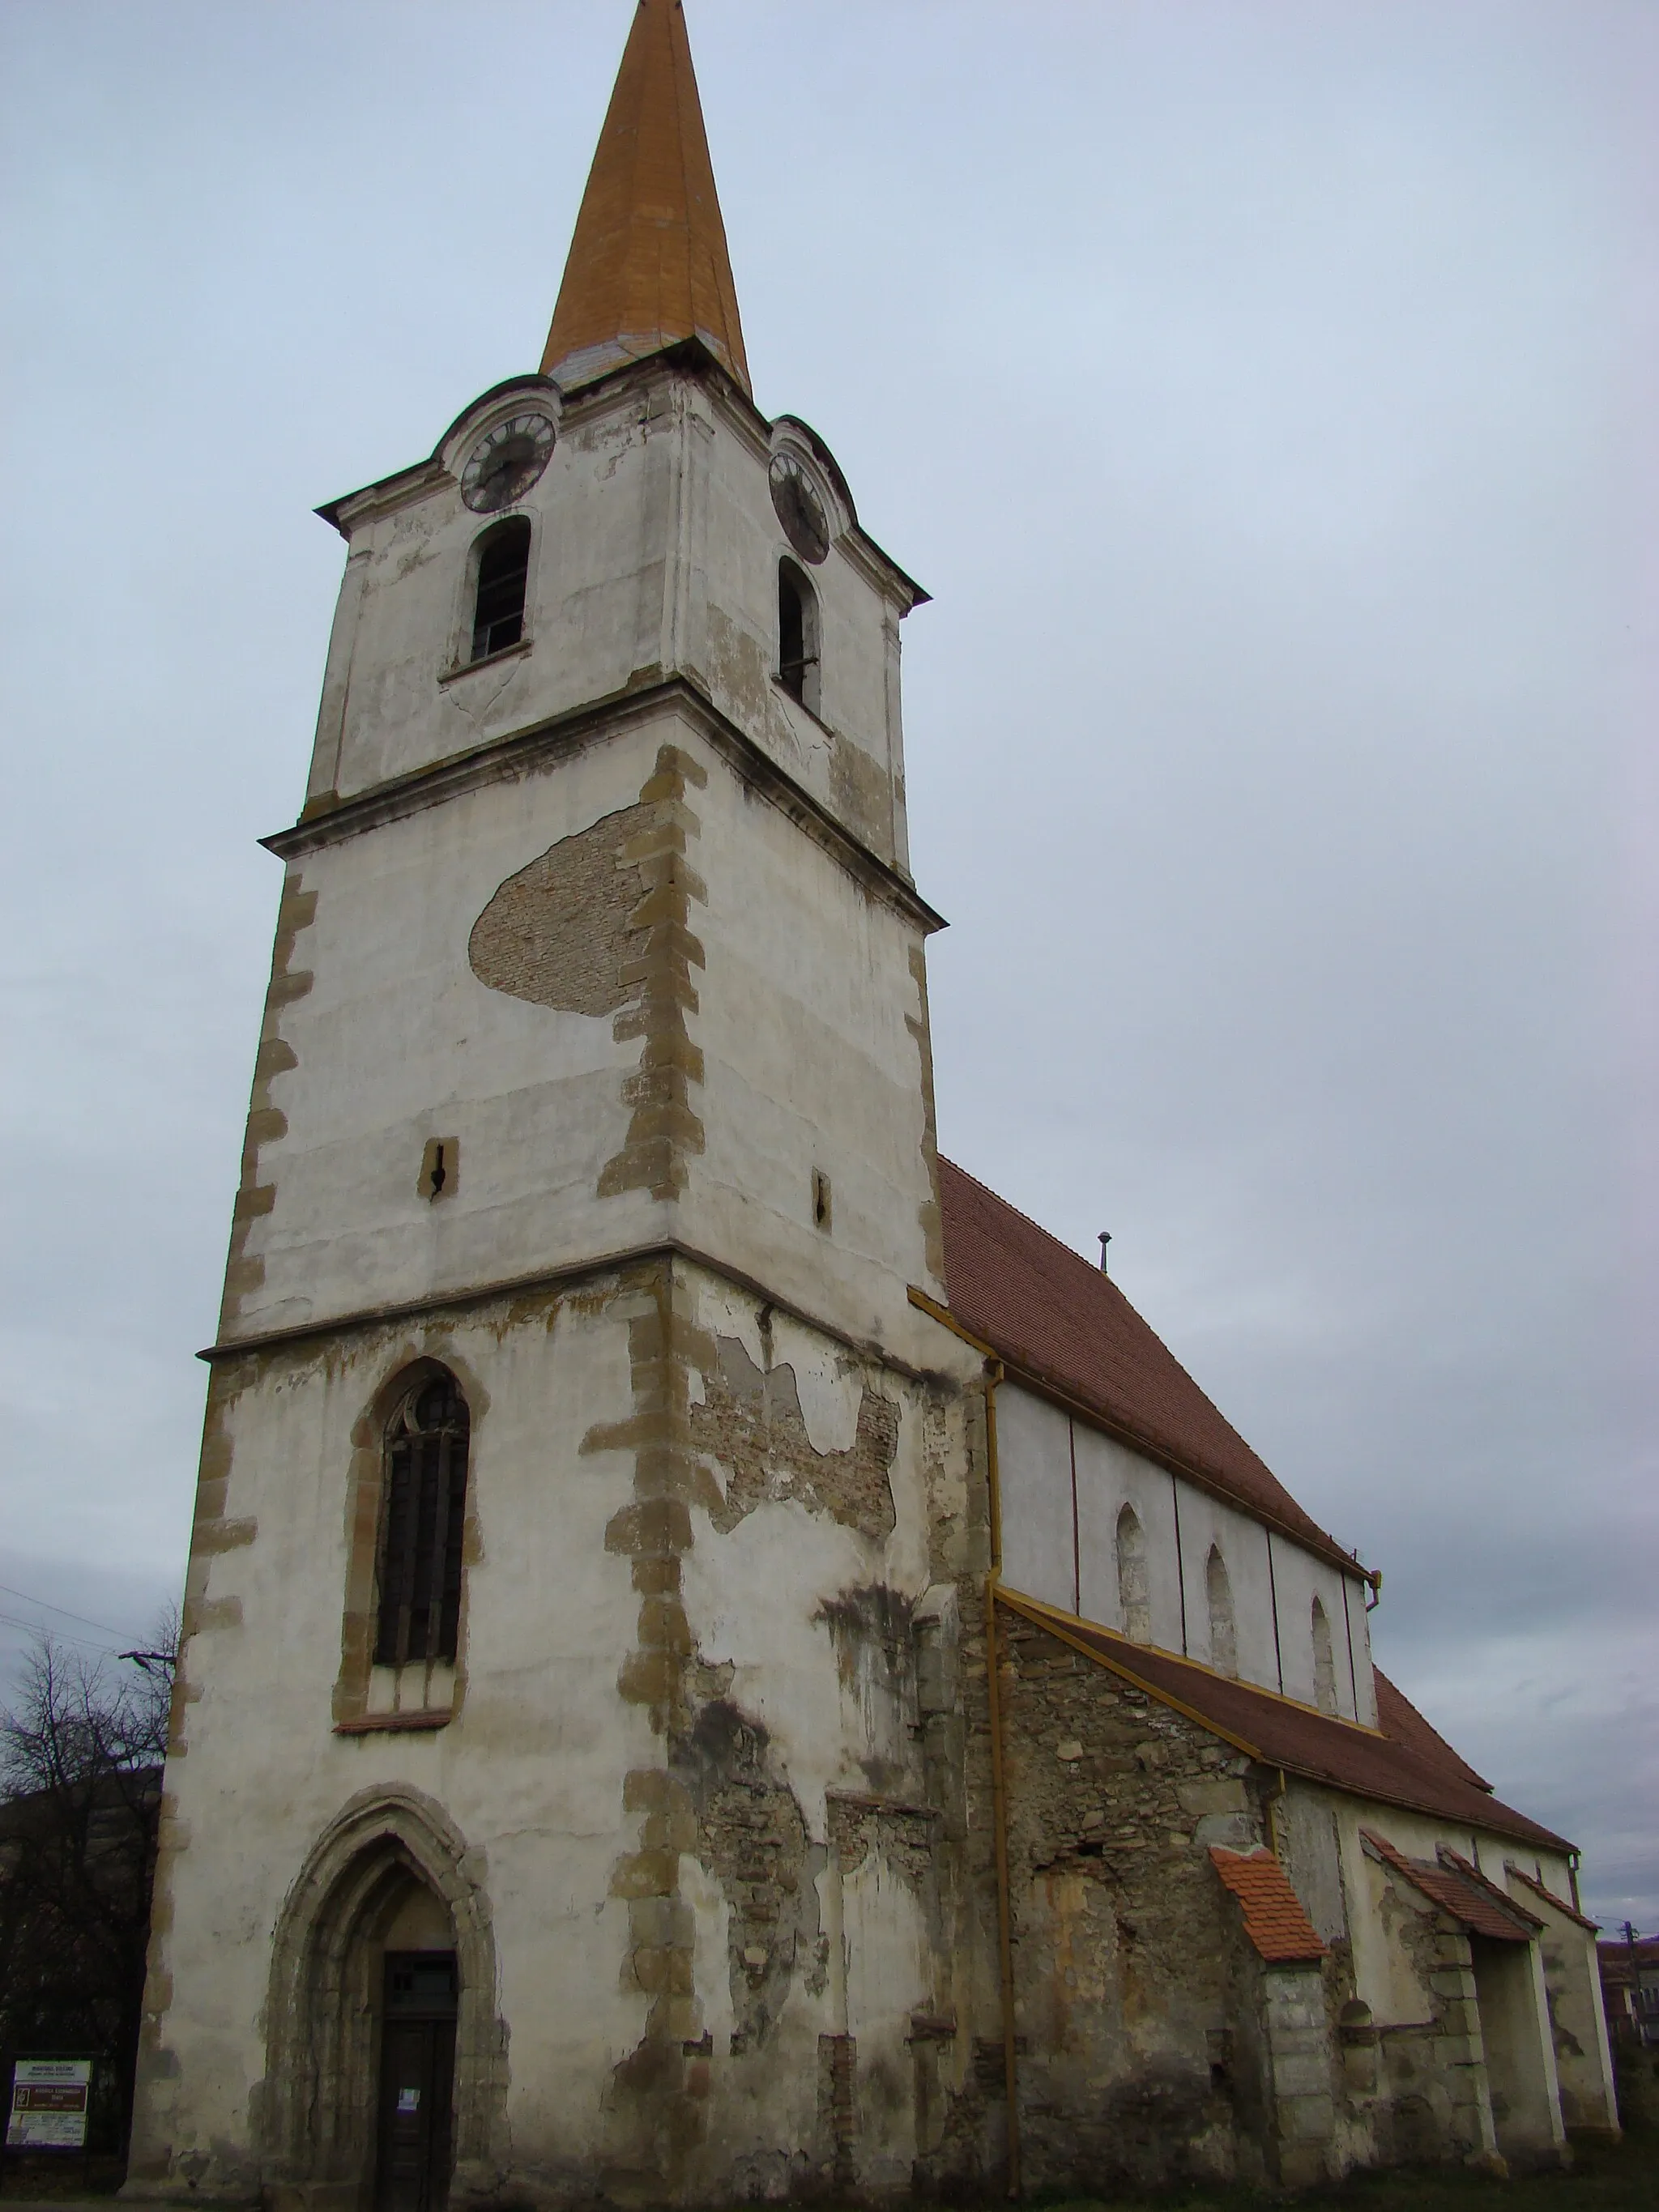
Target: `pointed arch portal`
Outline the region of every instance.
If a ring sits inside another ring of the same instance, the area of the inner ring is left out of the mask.
[[[463,2194],[496,2163],[505,2095],[505,2037],[495,2011],[495,1956],[488,1902],[468,1863],[465,1842],[440,1806],[406,1784],[368,1790],[348,1803],[319,1839],[286,1900],[276,1931],[267,2013],[267,2071],[260,2101],[267,2179],[306,2205],[362,2205],[380,2168],[379,2200],[395,2212],[439,2212],[453,2174]],[[382,2111],[381,2057],[410,2039],[402,2014],[442,2022],[453,2012],[453,2097],[447,2100],[447,2033],[424,2092],[441,2109],[419,2114],[430,2180],[395,2171],[410,2161],[395,2142],[398,2097]],[[443,1963],[453,1960],[442,1992]]]

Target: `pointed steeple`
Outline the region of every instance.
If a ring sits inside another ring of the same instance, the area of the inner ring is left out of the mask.
[[[581,204],[541,368],[568,389],[690,337],[699,337],[745,390],[750,391],[738,304],[680,0],[639,0]]]

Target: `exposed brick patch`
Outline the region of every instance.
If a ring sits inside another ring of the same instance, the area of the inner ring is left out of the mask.
[[[644,803],[605,816],[587,829],[562,840],[501,884],[472,927],[467,952],[473,971],[489,988],[543,1006],[598,1017],[613,1014],[637,997],[637,986],[623,982],[623,971],[632,950],[633,916],[646,895],[647,885],[637,859],[628,856],[635,840],[654,825],[654,810]]]
[[[622,1085],[623,1103],[633,1109],[624,1145],[603,1167],[597,1188],[601,1197],[643,1188],[659,1200],[676,1197],[686,1186],[686,1157],[703,1150],[704,1127],[691,1103],[691,1091],[703,1083],[703,1055],[690,1037],[687,1018],[700,1004],[691,971],[706,964],[703,946],[689,927],[691,903],[707,903],[706,888],[686,859],[688,840],[699,833],[700,819],[684,803],[688,785],[706,786],[706,770],[682,748],[665,744],[640,794],[641,826],[617,853],[620,863],[636,866],[646,890],[628,919],[629,944],[618,980],[631,999],[612,1024],[615,1040],[641,1039],[641,1063]]]
[[[714,1358],[703,1370],[704,1399],[690,1411],[692,1445],[726,1470],[724,1492],[706,1477],[696,1492],[717,1529],[726,1534],[764,1501],[792,1499],[879,1541],[892,1534],[896,1517],[890,1477],[897,1447],[900,1407],[866,1385],[862,1388],[854,1443],[846,1450],[821,1453],[813,1447],[805,1427],[794,1370],[786,1363],[762,1370],[738,1339],[720,1336]]]

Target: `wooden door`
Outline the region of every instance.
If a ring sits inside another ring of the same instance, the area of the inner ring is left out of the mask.
[[[386,1954],[380,2079],[376,2212],[443,2212],[453,2161],[453,2111],[457,1975],[452,1953]]]

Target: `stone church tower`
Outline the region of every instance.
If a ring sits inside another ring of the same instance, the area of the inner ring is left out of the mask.
[[[862,531],[842,473],[811,428],[756,408],[679,0],[639,0],[540,368],[474,400],[424,459],[322,510],[348,545],[304,809],[269,845],[286,870],[209,1394],[163,1816],[128,2197],[329,2212],[731,2202],[804,2190],[1086,2189],[1201,2178],[1309,2182],[1371,2161],[1559,2157],[1568,2129],[1615,2125],[1593,1942],[1568,1841],[1505,1805],[1372,1664],[1368,1626],[1379,1582],[1299,1507],[1104,1275],[935,1152],[923,947],[939,921],[908,874],[899,684],[899,624],[925,595]]]
[[[165,1823],[134,2188],[355,2203],[368,2176],[398,2205],[495,2191],[504,2177],[662,2194],[743,2155],[744,2087],[718,2147],[708,2129],[709,2052],[750,2054],[800,2143],[818,2127],[818,2044],[849,2006],[832,1916],[874,1912],[869,1972],[891,1980],[896,2045],[932,1995],[904,1911],[836,1893],[834,1789],[900,1784],[916,1758],[884,1693],[892,1638],[933,1583],[940,1332],[907,1298],[912,1284],[944,1297],[922,946],[938,924],[907,867],[898,625],[924,594],[860,529],[848,486],[813,430],[757,410],[678,0],[641,0],[584,198],[543,365],[471,403],[425,459],[323,509],[349,547],[303,813],[269,844],[286,869],[207,1416]]]

